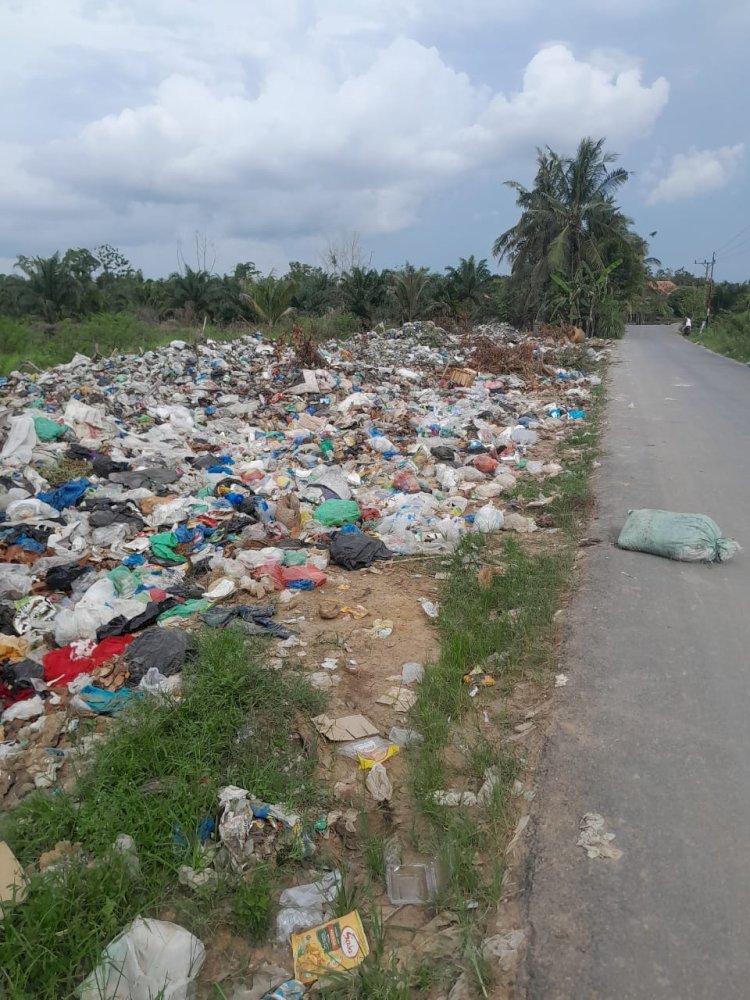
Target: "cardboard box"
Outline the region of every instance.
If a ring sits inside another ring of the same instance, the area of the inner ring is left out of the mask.
[[[353,911],[343,917],[337,918],[302,932],[292,935],[291,942],[294,961],[294,970],[295,978],[306,985],[314,982],[319,978],[329,972],[344,972],[355,968],[369,955],[369,947],[358,911]]]

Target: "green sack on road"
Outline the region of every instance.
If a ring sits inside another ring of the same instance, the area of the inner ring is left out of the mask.
[[[315,514],[315,520],[326,526],[338,526],[355,523],[361,518],[361,511],[357,501],[349,501],[329,499],[323,502]]]
[[[723,537],[720,528],[710,517],[702,514],[679,513],[653,509],[629,510],[617,543],[620,548],[649,553],[680,561],[709,562],[723,562],[729,560],[741,548],[736,541]]]

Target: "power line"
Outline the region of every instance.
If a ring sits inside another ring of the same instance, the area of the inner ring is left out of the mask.
[[[730,259],[736,256],[746,253],[750,248],[750,239],[747,239],[735,247],[732,248],[729,252],[722,255],[723,259]]]
[[[746,233],[750,232],[750,223],[742,229],[727,241],[726,243],[719,247],[717,253],[721,254],[730,247],[734,242],[736,240],[741,237]]]

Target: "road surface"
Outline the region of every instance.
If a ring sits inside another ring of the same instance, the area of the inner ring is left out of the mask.
[[[601,545],[585,550],[581,584],[568,615],[562,668],[570,677],[560,691],[540,775],[527,878],[530,937],[527,989],[531,1000],[745,1000],[750,997],[750,369],[714,355],[663,327],[634,327],[616,351],[619,359],[612,367],[602,465],[595,480],[599,509],[588,534],[602,538]],[[628,509],[640,507],[709,513],[726,534],[744,543],[746,551],[725,565],[692,565],[619,550],[613,545]],[[576,843],[581,815],[590,811],[602,813],[624,856],[618,861],[589,859]]]

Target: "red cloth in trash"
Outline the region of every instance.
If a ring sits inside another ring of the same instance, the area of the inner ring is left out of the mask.
[[[134,637],[131,633],[123,636],[111,636],[106,638],[94,647],[90,656],[77,659],[73,657],[73,646],[69,645],[49,652],[43,657],[44,678],[47,683],[54,683],[60,686],[66,685],[83,673],[89,673],[98,666],[121,654]]]
[[[34,689],[24,689],[15,692],[5,685],[0,682],[0,711],[19,701],[25,700],[35,694]]]

